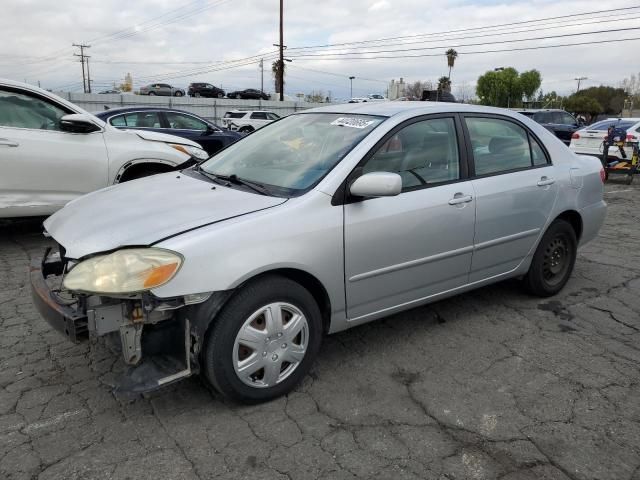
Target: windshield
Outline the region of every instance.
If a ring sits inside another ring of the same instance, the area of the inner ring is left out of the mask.
[[[604,131],[608,129],[612,125],[618,128],[625,129],[625,130],[630,128],[638,122],[634,121],[633,122],[627,121],[621,121],[617,119],[611,119],[607,120],[601,121],[587,127],[585,127],[589,130],[600,130]]]
[[[238,178],[263,185],[273,192],[288,196],[300,195],[310,189],[321,179],[357,144],[385,119],[383,117],[347,114],[310,113],[292,115],[263,127],[237,143],[232,145],[200,166],[207,173],[226,176],[234,175]]]

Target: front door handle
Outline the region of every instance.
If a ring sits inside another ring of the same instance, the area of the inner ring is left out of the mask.
[[[547,176],[542,176],[540,180],[537,183],[538,186],[546,186],[551,185],[555,183],[555,180],[551,178],[545,177]]]
[[[448,201],[449,205],[457,205],[465,203],[471,202],[473,198],[471,195],[465,195],[462,193],[456,193],[453,198]]]
[[[19,145],[19,143],[14,141],[9,140],[4,138],[0,138],[0,146],[14,147],[18,147]]]

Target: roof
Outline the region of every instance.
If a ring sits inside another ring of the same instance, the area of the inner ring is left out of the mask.
[[[372,115],[389,117],[400,114],[410,112],[415,115],[424,114],[457,112],[496,113],[512,115],[517,112],[501,108],[457,103],[439,102],[408,101],[404,102],[392,102],[381,102],[349,103],[326,106],[303,111],[297,113],[307,113],[311,112],[328,113]]]
[[[101,111],[93,112],[93,114],[99,117],[110,116],[113,114],[117,114],[130,112],[147,111],[155,111],[176,112],[185,113],[194,116],[203,120],[203,121],[207,121],[207,120],[194,113],[183,110],[173,108],[163,107],[137,106],[130,106],[128,107],[110,108],[110,109]]]
[[[561,109],[546,109],[544,108],[540,109],[530,108],[532,109],[527,108],[527,109],[523,108],[521,109],[514,109],[514,111],[521,112],[531,113],[544,112],[565,112],[565,110]]]

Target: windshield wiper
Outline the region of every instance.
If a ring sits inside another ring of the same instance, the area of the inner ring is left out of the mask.
[[[271,192],[263,185],[259,183],[243,179],[237,176],[236,174],[226,175],[211,173],[207,172],[208,174],[213,176],[220,180],[226,181],[232,183],[245,186],[262,195],[271,196]]]
[[[203,169],[200,164],[196,164],[193,168],[193,170],[199,173],[209,179],[220,185],[224,185],[226,183],[216,175],[208,172]]]

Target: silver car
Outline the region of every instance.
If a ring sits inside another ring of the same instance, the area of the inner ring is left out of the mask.
[[[184,90],[167,84],[161,83],[155,83],[144,86],[139,89],[139,94],[142,95],[156,96],[154,95],[163,96],[171,96],[182,97],[186,94]]]
[[[552,296],[562,289],[571,275],[578,247],[595,238],[605,218],[602,168],[597,158],[576,156],[545,128],[517,113],[506,110],[447,103],[383,102],[325,107],[298,113],[267,125],[194,168],[138,180],[87,195],[70,203],[43,224],[58,246],[30,266],[34,301],[48,322],[76,342],[90,335],[119,337],[125,362],[132,367],[116,387],[130,391],[150,390],[199,372],[221,393],[241,402],[261,402],[287,393],[306,375],[318,351],[322,336],[511,277],[520,277],[525,288],[536,296]]]

